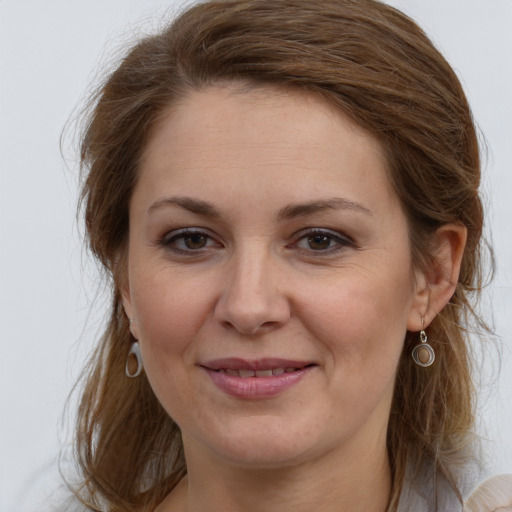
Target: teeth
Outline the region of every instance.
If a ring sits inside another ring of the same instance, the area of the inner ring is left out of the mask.
[[[246,378],[253,377],[266,377],[277,376],[281,375],[285,373],[289,373],[293,372],[298,369],[294,367],[288,367],[286,368],[279,368],[260,370],[252,371],[254,370],[236,369],[219,369],[218,371],[221,373],[236,377]]]
[[[269,377],[273,375],[273,373],[271,369],[267,369],[269,370],[263,370],[255,371],[255,375],[258,377]]]

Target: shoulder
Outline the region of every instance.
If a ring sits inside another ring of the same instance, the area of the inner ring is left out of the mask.
[[[469,497],[464,506],[464,512],[512,512],[512,474],[503,474],[494,476],[486,480],[475,489]]]

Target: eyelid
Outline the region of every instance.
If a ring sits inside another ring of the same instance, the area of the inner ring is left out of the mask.
[[[314,254],[319,256],[332,254],[344,250],[348,247],[355,248],[356,245],[353,239],[349,236],[340,232],[326,228],[307,228],[302,230],[301,230],[294,234],[292,243],[287,246],[289,248],[296,248],[309,254]],[[325,235],[338,242],[336,246],[325,250],[304,249],[297,246],[300,241],[309,236],[313,236],[315,235]]]
[[[352,238],[344,233],[334,230],[326,228],[311,227],[300,230],[292,235],[292,242],[286,245],[286,249],[294,249],[310,255],[321,256],[327,256],[344,250],[348,247],[356,248],[356,244]],[[223,244],[219,242],[218,237],[207,228],[197,227],[189,227],[181,228],[169,231],[156,242],[156,245],[179,254],[190,255],[197,255],[210,249],[215,248],[222,248]],[[316,235],[322,235],[327,237],[336,244],[324,250],[320,249],[318,250],[299,247],[298,245],[303,239]],[[196,235],[198,234],[207,237],[208,241],[206,246],[195,249],[188,248],[184,249],[171,245],[176,241],[184,238],[188,235]]]
[[[222,245],[211,231],[205,228],[197,227],[187,227],[185,228],[181,228],[169,231],[157,241],[157,245],[161,246],[166,249],[171,250],[177,253],[186,254],[198,254],[205,250],[212,248],[212,245],[208,245],[202,248],[196,249],[181,249],[177,247],[173,247],[172,243],[189,235],[193,235],[198,234],[207,237],[209,241],[214,242],[216,248],[222,247]]]

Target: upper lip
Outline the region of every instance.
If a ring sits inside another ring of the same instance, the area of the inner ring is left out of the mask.
[[[235,370],[252,370],[254,371],[281,368],[295,368],[299,369],[315,364],[311,361],[303,361],[278,358],[266,358],[250,360],[239,358],[222,358],[220,359],[210,360],[199,365],[212,370],[230,369]]]

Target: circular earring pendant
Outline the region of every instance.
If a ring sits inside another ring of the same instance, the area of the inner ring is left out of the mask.
[[[422,367],[426,367],[430,366],[434,363],[435,359],[435,352],[433,348],[428,343],[426,332],[422,330],[420,336],[421,343],[414,347],[412,354],[413,359],[416,364]]]
[[[126,376],[130,378],[134,378],[138,377],[141,373],[143,368],[143,364],[139,346],[138,342],[134,342],[131,346],[126,362],[125,370]]]
[[[413,359],[418,366],[426,367],[431,366],[435,360],[435,353],[433,348],[427,343],[423,343],[418,345],[413,349],[412,354]]]

